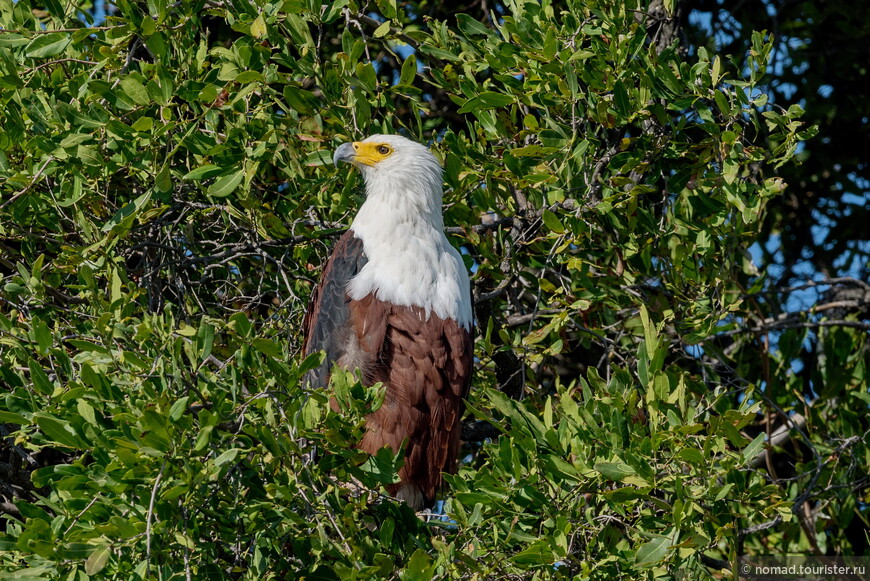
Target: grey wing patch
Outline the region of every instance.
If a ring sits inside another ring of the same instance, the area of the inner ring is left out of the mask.
[[[306,373],[306,383],[311,386],[323,386],[327,384],[332,365],[343,356],[352,335],[349,325],[349,298],[346,292],[348,281],[355,276],[366,263],[367,259],[363,251],[363,242],[354,236],[353,231],[349,230],[339,240],[325,266],[320,283],[312,295],[303,325],[305,337],[303,351],[306,356],[321,350],[326,352],[326,356],[321,366]]]

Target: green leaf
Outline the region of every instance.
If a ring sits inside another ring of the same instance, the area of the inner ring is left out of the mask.
[[[270,339],[257,337],[252,342],[253,346],[259,351],[268,356],[280,360],[284,358],[283,352],[280,346],[274,341]]]
[[[320,100],[309,91],[290,85],[286,85],[283,90],[283,94],[289,106],[295,110],[305,114],[310,114],[316,111],[320,106]]]
[[[369,480],[382,485],[389,485],[399,482],[398,474],[397,457],[387,448],[381,448],[374,454],[369,456],[364,463],[360,466],[360,470]]]
[[[400,572],[399,577],[402,581],[430,581],[434,578],[435,568],[435,564],[426,552],[422,549],[418,548],[411,556],[405,569]]]
[[[632,486],[625,486],[605,493],[608,500],[612,502],[624,503],[641,498],[646,496],[645,492]]]
[[[216,197],[225,197],[231,194],[240,184],[244,177],[244,170],[237,170],[237,171],[219,178],[210,186],[207,191],[209,195]]]
[[[721,487],[721,488],[714,497],[714,501],[722,500],[724,498],[729,495],[734,486],[734,483],[729,483]]]
[[[204,323],[197,329],[195,345],[198,352],[198,361],[205,361],[211,354],[214,343],[215,333],[215,328],[212,324]]]
[[[169,419],[174,422],[180,420],[187,408],[191,396],[184,396],[174,402],[170,408],[169,413]]]
[[[552,565],[557,559],[555,552],[550,541],[546,539],[540,539],[533,542],[530,546],[510,557],[510,561],[526,567],[548,565]]]
[[[552,231],[561,234],[565,232],[565,229],[558,217],[554,213],[548,209],[544,209],[542,215],[542,219],[547,228]]]
[[[76,146],[87,141],[93,140],[93,135],[89,134],[77,133],[70,133],[62,139],[60,143],[60,147],[64,148],[68,148]]]
[[[378,85],[377,75],[371,63],[365,63],[361,62],[356,64],[356,76],[361,85],[369,92],[375,92]]]
[[[610,481],[620,481],[629,476],[635,475],[636,471],[626,463],[603,462],[594,464],[594,469]]]
[[[214,461],[215,466],[218,467],[228,463],[233,462],[242,450],[235,448],[227,450],[218,456]]]
[[[0,48],[15,48],[26,45],[32,42],[31,40],[19,34],[13,33],[7,33],[5,34],[0,34]]]
[[[528,411],[521,403],[506,396],[504,393],[490,389],[485,390],[488,398],[494,407],[506,416],[511,422],[514,428],[519,428],[523,429],[531,436],[536,439],[542,438],[546,430],[542,421],[538,416]]]
[[[0,423],[5,423],[23,425],[27,425],[31,424],[31,421],[19,414],[13,412],[0,409]]]
[[[39,354],[46,355],[53,343],[53,339],[52,334],[47,325],[38,317],[33,317],[31,327],[33,336],[36,341]]]
[[[392,19],[396,18],[398,14],[396,0],[376,0],[376,3],[382,15],[387,19]]]
[[[198,454],[202,452],[209,444],[214,427],[212,426],[205,426],[198,434],[194,443],[193,452]]]
[[[253,70],[247,70],[240,73],[236,76],[235,81],[240,84],[245,84],[253,82],[264,82],[265,78],[261,72]]]
[[[68,33],[54,32],[56,33],[42,34],[38,35],[29,43],[25,49],[25,55],[29,58],[45,58],[55,56],[61,53],[68,47],[71,42],[71,38]]]
[[[250,34],[255,38],[259,39],[265,37],[267,33],[267,26],[262,14],[260,14],[252,23],[250,27]]]
[[[568,138],[563,132],[552,129],[543,129],[538,133],[538,137],[544,146],[550,148],[560,149],[564,147],[568,144]]]
[[[700,450],[693,448],[684,448],[678,451],[677,456],[682,459],[692,464],[701,465],[705,464],[705,459],[704,455]]]
[[[91,167],[101,166],[103,160],[96,147],[85,145],[79,145],[76,149],[75,157],[82,161],[83,164]]]
[[[151,100],[147,90],[143,84],[137,79],[131,76],[126,76],[121,79],[120,85],[124,92],[130,99],[134,103],[141,105],[145,105],[150,104]]]
[[[246,337],[251,333],[252,327],[251,323],[244,312],[239,312],[229,317],[229,327],[241,336]]]
[[[52,395],[54,391],[54,386],[42,366],[32,359],[29,359],[28,366],[33,387],[39,392],[48,395]]]
[[[133,201],[127,204],[119,210],[115,214],[110,220],[106,222],[101,229],[104,232],[110,232],[117,228],[120,230],[130,227],[135,216],[151,199],[151,192],[149,191],[139,196]]]
[[[485,25],[467,14],[457,14],[456,18],[458,26],[461,32],[468,37],[475,36],[493,36],[494,32]]]
[[[339,18],[342,13],[342,9],[349,4],[349,0],[337,0],[329,3],[329,9],[321,21],[325,24],[330,24]]]
[[[407,85],[412,84],[416,76],[417,70],[417,64],[416,57],[411,53],[403,62],[400,75],[400,84]]]
[[[664,559],[673,543],[671,538],[667,536],[656,536],[656,537],[640,546],[635,555],[635,563],[641,567],[653,565],[660,562]]]
[[[390,32],[391,26],[389,21],[385,21],[377,27],[373,33],[374,38],[381,38],[385,36]]]
[[[482,110],[492,109],[506,106],[514,102],[514,97],[505,94],[488,91],[484,91],[466,102],[458,111],[458,113],[467,113]]]
[[[188,172],[181,178],[184,180],[192,180],[196,181],[210,178],[219,174],[224,170],[221,167],[213,164],[206,164]]]
[[[627,91],[622,81],[616,81],[614,88],[614,100],[617,112],[622,116],[625,117],[629,116],[632,111],[631,102]]]
[[[76,408],[79,414],[90,424],[94,426],[100,427],[100,425],[96,418],[96,411],[86,400],[81,399],[76,403]]]
[[[655,357],[659,341],[657,332],[653,324],[650,319],[646,305],[642,304],[640,307],[640,315],[643,327],[644,343],[647,355],[650,361]]]
[[[75,449],[83,450],[87,447],[74,430],[69,421],[63,420],[44,412],[39,412],[34,415],[34,419],[37,425],[44,435],[55,444]]]
[[[103,570],[107,564],[112,551],[110,547],[105,546],[99,548],[92,553],[85,562],[84,567],[85,573],[88,575],[95,575]]]
[[[146,45],[150,51],[154,54],[157,59],[161,60],[166,58],[167,52],[167,47],[164,34],[159,31],[146,39]]]
[[[147,116],[143,116],[136,120],[132,125],[133,129],[139,132],[150,132],[154,125],[154,119]]]
[[[762,432],[755,437],[742,451],[742,455],[744,462],[750,462],[760,453],[764,446],[766,437],[766,433]]]
[[[429,55],[439,59],[453,62],[461,60],[456,54],[448,50],[433,46],[424,44],[419,46],[418,49],[421,53]]]
[[[740,167],[734,160],[726,159],[724,163],[723,172],[723,178],[728,185],[733,184],[737,177],[737,174]]]
[[[167,194],[173,191],[173,183],[171,177],[171,173],[169,165],[167,163],[155,177],[154,185],[157,192]]]
[[[725,94],[720,90],[718,89],[714,91],[714,99],[720,111],[725,115],[730,115],[731,111],[731,107]]]

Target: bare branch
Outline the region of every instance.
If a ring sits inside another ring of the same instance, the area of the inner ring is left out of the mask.
[[[757,525],[753,525],[742,529],[739,529],[737,533],[739,537],[744,537],[754,533],[769,529],[781,524],[783,520],[781,516],[777,515],[774,519]]]
[[[165,467],[168,461],[164,460],[162,464],[159,472],[152,487],[146,521],[146,571],[150,571],[151,547],[151,524],[154,511],[154,506],[156,497]]]
[[[57,64],[68,62],[73,62],[92,65],[98,65],[103,64],[99,61],[95,61],[79,59],[71,58],[64,58],[46,62],[28,69],[28,72],[32,72],[40,69],[46,67]]]

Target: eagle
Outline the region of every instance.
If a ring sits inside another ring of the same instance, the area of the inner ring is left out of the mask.
[[[372,455],[385,446],[395,452],[404,449],[404,463],[399,472],[399,482],[388,487],[388,492],[418,511],[434,502],[444,472],[455,473],[460,440],[460,422],[471,379],[473,359],[473,318],[469,275],[460,253],[449,242],[444,232],[442,209],[442,167],[427,147],[398,135],[373,135],[361,141],[341,144],[334,153],[334,163],[348,162],[360,170],[365,182],[365,199],[349,229],[338,240],[312,295],[303,323],[305,356],[322,350],[326,355],[320,367],[309,372],[308,384],[326,386],[334,365],[358,373],[367,386],[381,381],[386,388],[382,406],[367,417],[360,449]]]

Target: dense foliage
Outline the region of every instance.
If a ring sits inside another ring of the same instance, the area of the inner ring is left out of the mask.
[[[867,550],[868,315],[842,299],[820,310],[785,314],[766,273],[748,252],[791,184],[782,179],[815,132],[798,104],[783,108],[768,99],[773,35],[755,30],[740,54],[716,53],[716,43],[688,45],[673,2],[506,2],[453,15],[428,3],[233,0],[113,2],[106,22],[94,22],[91,3],[0,2],[0,429],[0,568],[8,576],[39,578],[297,578],[324,579],[541,578],[620,579],[721,576],[742,555],[791,553],[854,554]],[[445,492],[446,517],[427,521],[379,493],[402,459],[385,450],[373,458],[355,451],[365,417],[383,394],[342,375],[327,389],[304,390],[299,379],[318,357],[301,361],[299,328],[306,301],[331,245],[359,204],[359,178],[329,161],[337,144],[377,132],[401,132],[431,144],[445,165],[445,223],[472,270],[477,324],[476,367],[465,432],[468,458]],[[869,292],[861,280],[837,279],[825,285]],[[813,365],[795,365],[811,339]]]
[[[694,45],[719,46],[722,51],[740,55],[750,46],[752,30],[776,30],[776,39],[769,63],[770,74],[765,81],[765,90],[772,101],[782,104],[799,103],[805,110],[804,120],[818,126],[819,136],[805,143],[798,156],[804,162],[783,167],[782,173],[789,185],[788,191],[768,205],[763,228],[772,237],[765,260],[777,266],[768,270],[772,279],[787,287],[790,280],[809,277],[813,272],[830,278],[847,274],[870,280],[870,232],[866,227],[870,205],[870,168],[864,152],[870,143],[870,102],[866,97],[870,89],[870,3],[772,3],[765,10],[759,1],[722,6],[709,0],[693,0],[685,5],[686,34]],[[709,22],[709,26],[691,26],[691,20]]]

